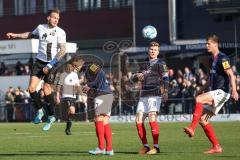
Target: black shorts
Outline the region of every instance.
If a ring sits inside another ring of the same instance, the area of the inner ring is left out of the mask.
[[[43,68],[46,67],[47,63],[48,65],[48,62],[44,62],[40,60],[37,59],[35,63],[33,65],[32,69],[31,76],[35,76],[39,78],[40,79],[44,80],[44,82],[49,83],[50,83],[48,73],[47,75],[43,72]]]
[[[75,98],[65,97],[67,98],[63,98],[63,102],[62,102],[64,107],[67,107],[68,108],[72,106],[75,107],[76,103],[76,98]]]

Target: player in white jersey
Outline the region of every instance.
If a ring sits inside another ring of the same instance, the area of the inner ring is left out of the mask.
[[[31,32],[19,33],[7,33],[6,36],[10,39],[19,38],[23,39],[32,38],[39,38],[39,46],[36,61],[33,66],[29,85],[28,89],[30,93],[32,99],[34,100],[36,109],[37,109],[37,114],[34,120],[35,125],[36,124],[40,123],[42,118],[44,114],[41,102],[39,97],[36,91],[36,88],[41,80],[44,80],[43,88],[46,99],[49,104],[47,108],[48,115],[48,119],[46,124],[43,128],[44,132],[45,131],[49,130],[52,124],[56,119],[54,115],[54,111],[55,103],[49,79],[48,73],[61,58],[65,55],[66,49],[66,32],[57,26],[60,18],[60,13],[59,9],[54,9],[49,11],[47,18],[47,24],[40,24],[35,30]]]
[[[68,108],[68,114],[67,118],[66,127],[65,131],[66,135],[71,135],[72,118],[73,119],[77,118],[76,117],[75,113],[76,97],[78,93],[79,95],[81,91],[80,88],[80,82],[78,76],[78,75],[75,71],[74,73],[74,68],[71,64],[67,64],[66,67],[65,72],[63,72],[60,76],[60,78],[57,84],[57,93],[56,100],[59,105],[61,100],[62,100],[62,104],[63,106]],[[60,98],[61,96],[62,98],[62,99]]]

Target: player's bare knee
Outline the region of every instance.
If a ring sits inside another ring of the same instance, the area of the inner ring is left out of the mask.
[[[52,91],[51,87],[47,86],[44,85],[43,90],[45,95],[49,95],[53,92]]]
[[[202,100],[201,96],[197,96],[195,99],[196,103],[202,103]]]
[[[102,121],[103,123],[104,119],[104,116],[103,115],[99,115],[95,117],[95,121]]]
[[[149,122],[153,122],[157,121],[157,113],[155,112],[149,112],[148,114]]]
[[[206,125],[207,121],[206,122],[205,117],[201,117],[199,121],[199,124],[202,126]]]
[[[48,96],[49,95],[53,92],[46,90],[44,90],[44,95]]]
[[[52,90],[52,88],[50,84],[47,83],[43,85],[43,88],[44,92],[51,94]],[[47,95],[48,95],[48,94],[47,93]]]
[[[29,85],[28,90],[30,93],[34,93],[36,91],[36,87],[30,86]]]
[[[104,116],[104,121],[103,119],[104,125],[110,124],[109,123],[109,116]]]
[[[71,110],[71,108],[68,113],[71,114],[75,114],[75,110]]]
[[[144,113],[142,112],[138,112],[136,115],[136,120],[135,118],[136,123],[143,123],[143,119]]]
[[[204,122],[199,122],[199,123],[202,127],[207,125],[209,123],[206,121],[202,121]]]

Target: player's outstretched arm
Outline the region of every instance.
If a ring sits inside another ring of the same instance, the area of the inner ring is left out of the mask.
[[[169,84],[169,79],[168,72],[164,72],[163,75],[162,80],[163,78],[163,83],[161,89],[162,94],[163,102],[166,102],[168,100],[168,96]]]
[[[231,68],[226,70],[225,71],[228,76],[229,76],[230,80],[231,87],[232,89],[232,94],[231,92],[232,98],[236,101],[237,101],[239,97],[236,87],[236,78],[234,74],[233,73],[232,69]]]
[[[6,34],[7,38],[10,39],[20,38],[23,39],[31,38],[32,36],[31,32],[17,33],[12,33],[10,32]]]

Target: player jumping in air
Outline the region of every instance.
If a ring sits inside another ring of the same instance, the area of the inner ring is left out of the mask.
[[[36,124],[40,123],[44,113],[40,99],[36,89],[40,81],[44,80],[43,90],[47,101],[49,105],[47,109],[48,115],[48,119],[46,124],[43,128],[44,132],[45,131],[49,130],[52,124],[56,119],[54,115],[54,111],[55,103],[54,98],[49,80],[49,72],[60,59],[65,55],[66,49],[66,35],[65,31],[57,26],[59,21],[60,16],[60,12],[57,8],[49,11],[47,18],[47,24],[42,24],[38,25],[36,29],[32,32],[18,33],[8,33],[5,35],[9,38],[19,38],[23,39],[32,38],[38,38],[39,42],[38,53],[36,57],[36,61],[32,69],[30,81],[28,89],[30,93],[31,97],[35,103],[35,107],[37,111],[37,114],[34,120],[35,125]]]

